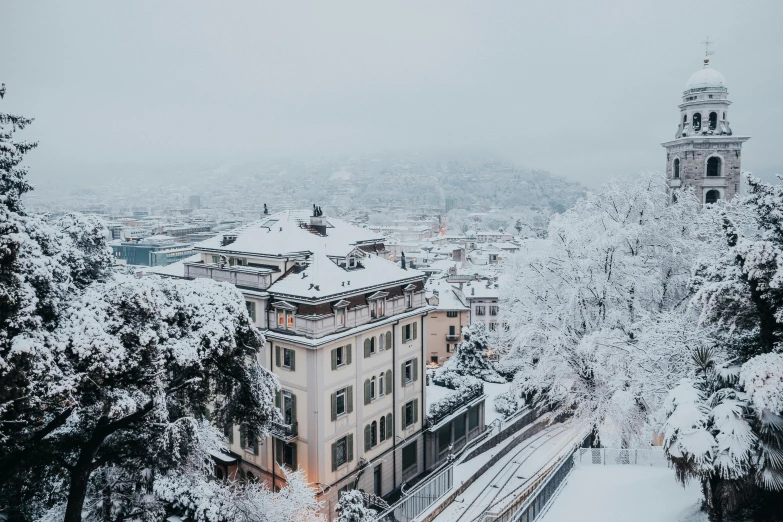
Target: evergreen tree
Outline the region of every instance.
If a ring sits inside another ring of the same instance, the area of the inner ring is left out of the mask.
[[[336,508],[339,518],[339,522],[371,522],[375,520],[375,511],[366,507],[362,493],[357,490],[351,490],[342,493]]]
[[[693,373],[668,395],[665,412],[665,449],[681,480],[698,479],[702,485],[705,506],[713,520],[783,520],[783,402],[783,289],[783,187],[768,185],[748,176],[749,195],[722,211],[721,234],[711,255],[697,264],[694,277],[694,303],[701,312],[701,322],[714,328],[714,347],[693,352]]]
[[[463,340],[458,343],[454,353],[438,372],[439,378],[448,373],[455,373],[459,375],[476,377],[488,382],[507,382],[496,370],[492,362],[488,357],[489,343],[486,329],[483,323],[475,323],[463,328],[462,332]]]
[[[189,281],[114,275],[104,227],[94,218],[69,214],[52,223],[25,212],[22,197],[30,188],[21,159],[35,145],[14,139],[14,134],[33,120],[0,112],[0,383],[0,515],[12,520],[47,519],[74,522],[83,520],[116,520],[130,516],[159,521],[172,503],[154,493],[165,477],[180,476],[192,482],[195,495],[211,480],[211,454],[222,449],[222,433],[212,425],[241,424],[245,432],[265,437],[271,422],[280,418],[272,400],[280,385],[257,361],[264,339],[251,323],[241,293],[232,286],[207,280]]]

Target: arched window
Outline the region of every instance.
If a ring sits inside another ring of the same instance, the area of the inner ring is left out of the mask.
[[[712,189],[714,190],[709,190],[706,194],[705,199],[705,203],[708,204],[712,204],[717,202],[720,198],[720,194],[718,190]]]
[[[692,118],[693,126],[694,131],[698,131],[701,130],[701,114],[697,112],[696,114],[695,112]]]
[[[717,127],[717,121],[718,117],[716,112],[711,112],[709,115],[709,129],[714,131]]]
[[[376,380],[375,376],[373,376],[370,381],[370,396],[371,400],[376,398]]]
[[[375,420],[371,424],[371,446],[373,447],[377,445],[378,441],[377,435],[378,433],[378,424]]]
[[[727,113],[723,112],[723,116],[722,118],[725,122],[726,118],[726,114]]]
[[[258,479],[257,478],[252,472],[248,471],[246,475],[247,479],[248,482],[253,483],[257,482]]]
[[[683,116],[683,125],[687,124],[687,114],[686,114],[684,115]]]
[[[709,177],[716,177],[721,175],[721,160],[718,156],[713,156],[708,159],[707,164],[707,170],[706,175]]]
[[[384,373],[382,372],[378,377],[378,394],[379,396],[383,396],[385,392],[384,381]]]
[[[380,431],[380,439],[378,439],[382,442],[385,440],[386,436],[386,420],[384,416],[383,415],[380,419],[379,423]]]
[[[385,344],[384,339],[384,333],[380,334],[378,344],[379,351],[384,349]]]
[[[675,158],[674,160],[673,167],[673,176],[676,180],[680,178],[680,162],[679,158]]]

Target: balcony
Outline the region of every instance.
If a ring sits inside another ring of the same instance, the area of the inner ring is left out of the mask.
[[[294,422],[291,424],[286,424],[273,422],[271,429],[271,434],[277,438],[283,440],[287,442],[294,439],[298,436],[298,423]]]
[[[460,340],[460,335],[458,334],[446,334],[445,337],[446,337],[446,341],[451,342],[456,342]]]
[[[272,269],[259,267],[221,265],[209,263],[196,262],[194,263],[184,263],[185,271],[185,277],[198,278],[207,278],[219,281],[224,281],[242,287],[264,290],[270,286]]]

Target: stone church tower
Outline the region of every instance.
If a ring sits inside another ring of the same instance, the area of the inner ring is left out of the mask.
[[[742,145],[749,137],[733,135],[728,118],[729,99],[723,75],[709,66],[709,58],[704,58],[704,67],[692,75],[686,84],[680,109],[679,124],[674,140],[662,143],[667,153],[666,176],[672,201],[676,201],[678,191],[687,188],[693,188],[697,197],[704,203],[713,203],[720,199],[730,199],[740,191],[740,166]]]

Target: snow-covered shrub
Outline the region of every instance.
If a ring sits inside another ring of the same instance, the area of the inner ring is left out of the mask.
[[[509,382],[513,381],[514,377],[520,370],[524,363],[518,359],[501,358],[501,359],[494,363],[495,370]]]
[[[339,517],[338,522],[371,522],[375,520],[376,511],[366,507],[362,493],[358,490],[349,490],[341,494],[336,509]]]
[[[482,394],[484,388],[482,382],[474,377],[462,376],[454,373],[446,374],[447,380],[442,382],[448,382],[448,387],[455,390],[438,400],[430,403],[428,410],[428,421],[433,424],[438,422],[459,407],[464,405],[471,398],[476,397]]]
[[[505,392],[496,395],[494,399],[494,407],[496,411],[505,417],[508,417],[521,409],[526,403],[517,390],[516,392],[513,388]]]

